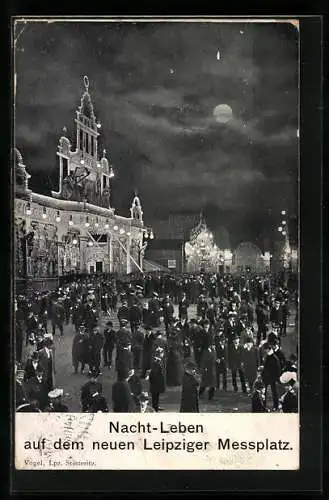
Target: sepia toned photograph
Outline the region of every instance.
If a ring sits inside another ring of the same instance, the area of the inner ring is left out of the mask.
[[[13,26],[13,147],[12,151],[13,213],[12,277],[14,284],[14,351],[15,409],[17,413],[143,413],[179,414],[298,413],[299,399],[299,21],[260,19],[184,20],[42,19],[16,19]]]

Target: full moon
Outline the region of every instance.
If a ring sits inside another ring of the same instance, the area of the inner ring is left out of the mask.
[[[233,114],[230,106],[226,104],[220,104],[215,107],[213,111],[213,115],[216,121],[220,123],[226,123],[231,119]]]

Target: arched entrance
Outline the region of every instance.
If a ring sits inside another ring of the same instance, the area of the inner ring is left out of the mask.
[[[258,273],[262,273],[266,271],[266,264],[264,256],[259,248],[254,244],[250,242],[241,242],[235,250],[233,258],[235,271],[237,272],[250,273],[248,272]]]

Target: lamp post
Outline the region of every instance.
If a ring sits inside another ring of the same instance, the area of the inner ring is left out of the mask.
[[[283,283],[285,287],[287,286],[289,269],[291,265],[291,252],[289,236],[289,230],[287,220],[288,219],[286,210],[282,210],[281,213],[282,218],[279,228],[278,226],[278,230],[284,238],[284,245],[282,253],[282,259],[281,257],[283,269]]]
[[[152,228],[148,227],[147,229],[147,227],[143,229],[142,237],[139,242],[139,248],[138,246],[139,252],[139,264],[141,269],[143,269],[143,261],[146,249],[149,241],[154,239],[154,233]]]

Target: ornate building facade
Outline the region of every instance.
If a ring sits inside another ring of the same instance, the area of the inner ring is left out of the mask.
[[[98,152],[99,123],[97,123],[89,90],[88,78],[84,77],[85,89],[75,118],[76,130],[75,150],[65,132],[59,140],[57,155],[58,156],[59,184],[58,191],[52,191],[50,197],[33,192],[29,189],[29,175],[20,152],[15,147],[13,160],[15,171],[15,222],[14,227],[15,273],[17,280],[31,280],[45,283],[55,281],[61,276],[70,274],[107,273],[129,274],[143,269],[143,236],[145,231],[142,206],[139,198],[135,195],[130,210],[130,217],[123,217],[115,214],[115,210],[111,205],[111,178],[115,175],[104,150],[100,159]]]
[[[233,251],[224,245],[220,248],[215,242],[215,237],[207,226],[201,213],[199,223],[191,230],[189,241],[185,243],[186,271],[191,272],[198,272],[202,269],[206,272],[213,272],[239,274],[246,272],[253,272],[261,274],[269,272],[270,268],[270,253],[261,251],[255,244],[248,242],[241,242]]]

